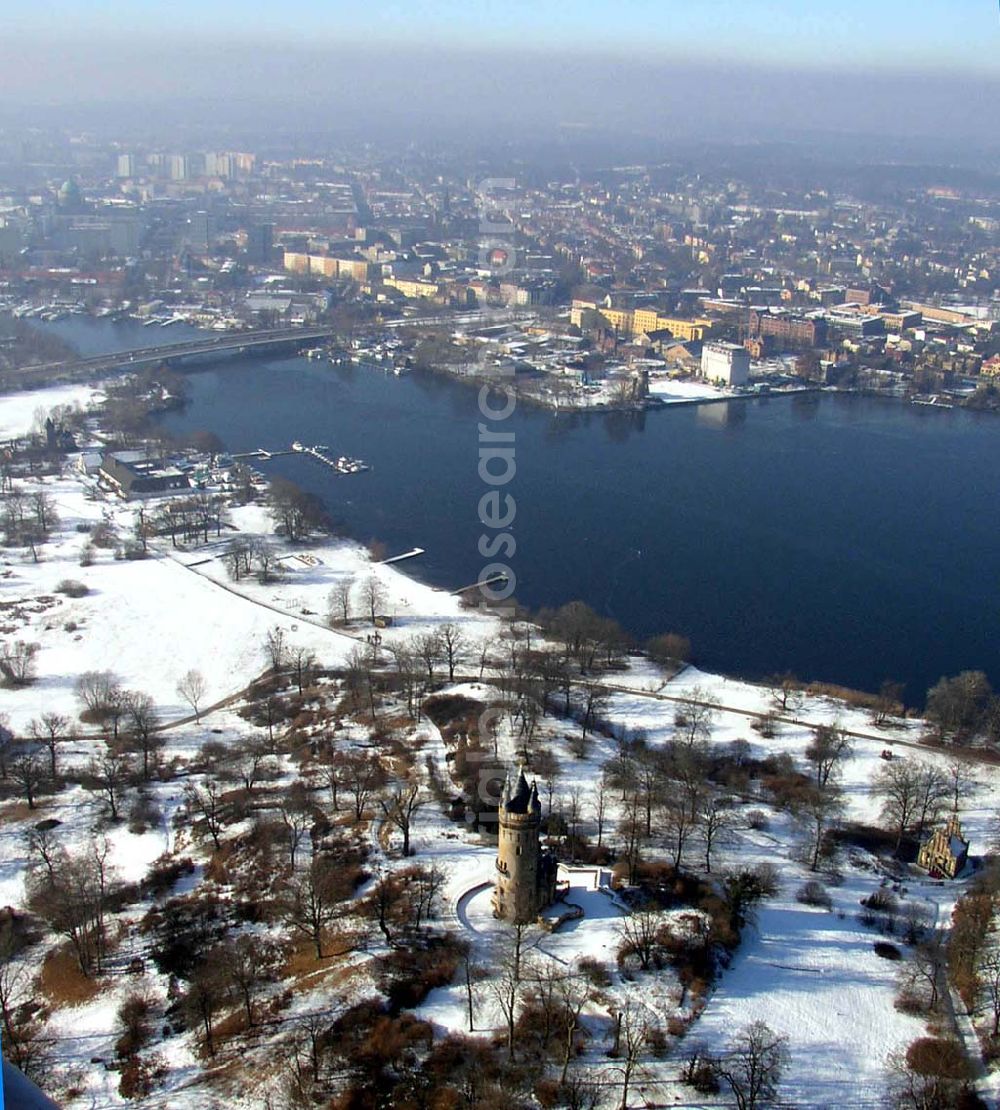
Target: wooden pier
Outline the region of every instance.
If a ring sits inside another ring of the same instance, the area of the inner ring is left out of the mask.
[[[425,553],[425,549],[419,547],[415,547],[409,551],[380,561],[382,565],[388,565],[419,556]]]
[[[504,574],[497,574],[487,579],[478,581],[472,584],[453,591],[453,594],[457,596],[467,592],[479,589],[485,586],[491,586],[502,583],[508,582],[508,576]]]
[[[266,461],[273,458],[290,455],[294,453],[291,449],[279,450],[269,450],[261,448],[253,451],[241,453],[231,453],[230,457],[235,460],[255,459],[256,460]]]

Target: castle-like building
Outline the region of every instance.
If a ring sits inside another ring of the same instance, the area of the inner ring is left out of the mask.
[[[918,854],[917,863],[932,875],[953,878],[964,868],[968,858],[969,842],[964,838],[957,813],[953,813],[943,828],[935,829],[921,847]]]
[[[522,767],[512,788],[509,779],[505,783],[498,813],[499,826],[493,910],[494,916],[515,924],[526,924],[535,920],[540,910],[554,901],[556,890],[557,862],[554,854],[540,847],[541,806],[536,784],[529,786]]]

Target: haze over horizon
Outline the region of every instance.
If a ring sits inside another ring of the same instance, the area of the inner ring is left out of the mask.
[[[989,147],[998,141],[995,107],[1000,96],[1000,52],[984,45],[997,38],[998,9],[984,0],[930,1],[919,8],[894,0],[875,7],[852,0],[823,9],[769,0],[692,5],[678,2],[585,0],[577,4],[486,3],[471,5],[445,0],[423,6],[306,0],[279,8],[254,0],[131,5],[115,0],[97,5],[74,0],[47,0],[10,14],[0,49],[0,89],[6,119],[47,107],[81,120],[108,110],[159,122],[210,117],[224,123],[310,128],[392,124],[424,133],[498,128],[542,132],[558,129],[609,130],[632,136],[766,137],[820,128],[832,132],[972,140]]]

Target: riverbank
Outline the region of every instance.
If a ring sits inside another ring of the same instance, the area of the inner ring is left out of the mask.
[[[792,395],[780,403],[675,405],[640,411],[548,411],[520,403],[506,425],[516,433],[517,597],[532,610],[579,598],[644,639],[671,627],[689,633],[707,670],[755,677],[786,670],[856,688],[876,690],[885,678],[908,680],[907,701],[917,704],[939,676],[981,666],[1000,686],[1000,655],[994,633],[1000,610],[988,584],[1000,577],[1000,556],[991,533],[991,491],[1000,483],[993,420],[959,410],[927,416],[927,408],[827,390]],[[184,410],[158,419],[156,426],[184,441],[211,431],[233,452],[300,442],[330,444],[334,453],[367,460],[375,468],[350,484],[306,460],[287,456],[264,464],[268,477],[285,476],[322,500],[341,529],[364,540],[379,536],[392,552],[426,547],[416,571],[422,580],[444,589],[473,581],[480,572],[478,502],[483,492],[474,467],[478,388],[458,388],[449,376],[419,372],[400,376],[288,357],[209,364],[185,377],[190,399]],[[133,326],[73,317],[56,325],[88,352],[126,347],[136,338]]]
[[[209,891],[201,885],[213,856],[208,836],[182,809],[186,786],[198,786],[209,755],[265,735],[261,701],[249,706],[234,693],[245,690],[267,668],[266,637],[280,629],[287,649],[315,654],[320,677],[295,701],[294,679],[290,673],[285,697],[296,706],[274,726],[281,750],[303,751],[304,737],[335,736],[337,750],[361,753],[365,766],[381,764],[397,775],[400,743],[414,752],[414,782],[445,783],[453,795],[461,785],[448,777],[455,740],[429,719],[406,725],[403,693],[379,692],[387,743],[363,710],[353,715],[337,674],[350,668],[352,653],[378,650],[390,673],[388,647],[405,647],[440,629],[443,621],[456,621],[467,637],[455,683],[446,682],[443,660],[427,692],[477,705],[501,699],[505,651],[478,677],[479,652],[499,647],[501,626],[495,617],[462,610],[453,595],[416,587],[391,566],[373,564],[355,544],[324,539],[281,546],[284,580],[230,580],[214,541],[174,553],[164,542],[147,560],[117,561],[108,549],[85,567],[78,565],[86,534],[77,526],[109,519],[123,534],[133,507],[87,499],[78,476],[44,481],[64,517],[41,563],[16,561],[15,579],[5,581],[5,592],[56,603],[41,612],[21,607],[19,635],[38,643],[38,683],[20,690],[0,689],[0,707],[21,735],[43,707],[74,720],[80,709],[72,679],[83,671],[111,668],[123,687],[152,697],[167,727],[160,732],[163,765],[171,770],[143,784],[144,821],[109,823],[106,860],[122,880],[139,884],[152,868],[187,858],[190,877],[175,894]],[[800,1065],[787,1079],[796,1096],[808,1101],[818,1076],[824,1098],[847,1105],[856,1089],[875,1089],[887,1052],[898,1050],[922,1031],[914,1017],[893,1009],[897,967],[879,959],[871,948],[878,936],[857,920],[859,901],[878,890],[884,872],[873,854],[844,851],[827,914],[800,905],[795,890],[808,879],[817,878],[800,859],[804,835],[781,808],[753,795],[726,803],[726,812],[740,815],[712,851],[712,868],[722,874],[764,863],[780,867],[780,889],[759,909],[759,928],[749,932],[711,991],[702,987],[704,1013],[690,1032],[720,1049],[733,1028],[792,1005]],[[559,775],[556,808],[572,797],[589,798],[619,746],[612,734],[643,737],[655,751],[676,737],[676,711],[693,704],[710,708],[710,748],[716,753],[745,752],[745,758],[801,761],[818,725],[837,725],[856,737],[850,753],[837,768],[846,821],[870,824],[876,818],[871,788],[886,744],[897,743],[901,752],[920,727],[904,720],[873,737],[861,712],[824,697],[805,697],[792,719],[782,720],[773,738],[752,730],[772,706],[770,690],[690,668],[671,677],[642,658],[615,675],[602,716],[610,726],[577,746],[579,724],[544,713],[536,727],[532,750],[553,756],[547,782]],[[57,823],[63,844],[84,844],[97,808],[78,787],[44,795],[36,812],[11,805],[0,836],[0,903],[23,908],[30,864],[26,832],[41,816]],[[424,804],[413,816],[416,859],[434,862],[448,898],[482,873],[489,877],[495,852],[461,823]],[[52,1030],[62,1061],[113,1055],[114,1015],[129,983],[97,978],[92,1006],[53,1005]],[[346,576],[378,575],[393,625],[369,648],[370,621],[360,612],[347,633],[327,626],[321,610],[331,587]],[[197,1048],[197,1032],[176,1031],[167,1043],[169,1065],[158,1080],[170,1105],[205,1099],[197,1055],[179,1057],[179,1047]],[[967,774],[962,828],[977,846],[986,842],[997,775],[974,764]],[[602,896],[579,925],[545,941],[587,950],[616,976]],[[463,986],[444,982],[417,1012],[444,1029],[464,1030]],[[644,977],[632,971],[618,998],[635,994],[637,977],[648,1001],[669,1016],[679,1007],[670,969]],[[297,991],[297,1013],[329,1003],[319,961],[306,981],[282,971],[274,995],[286,989]],[[942,921],[962,886],[948,891],[915,873],[907,876],[908,901],[942,903]],[[87,729],[60,749],[63,771],[84,768],[103,741]],[[412,864],[392,851],[387,826],[371,820],[366,841],[384,871]],[[259,506],[235,512],[233,524],[248,538],[273,535],[270,522]],[[177,687],[190,668],[206,680],[203,712],[193,717]],[[624,812],[614,791],[602,813],[604,842],[617,851]],[[845,1055],[824,1050],[845,1020],[861,1031]],[[504,719],[498,750],[507,765],[518,756],[516,727]],[[281,761],[282,787],[318,764],[291,758]],[[227,817],[220,835],[224,852],[235,854],[243,828]],[[169,989],[154,960],[146,959],[146,986],[164,999]],[[59,594],[55,586],[67,576],[88,588],[81,597]],[[687,846],[686,868],[701,870],[701,842]],[[644,859],[659,862],[669,856],[658,842],[643,847]],[[583,835],[596,836],[589,803],[579,817]],[[138,935],[137,920],[147,907],[123,919],[122,935]],[[316,778],[302,780],[325,808],[327,793]],[[497,1024],[479,1000],[480,1031]],[[108,1073],[92,1067],[87,1098]],[[664,1086],[673,1091],[672,1064],[663,1072]],[[944,756],[928,751],[922,758],[944,765]]]

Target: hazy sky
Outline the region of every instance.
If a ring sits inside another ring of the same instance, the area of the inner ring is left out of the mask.
[[[1000,22],[996,0],[662,0],[367,0],[169,0],[7,0],[0,26],[0,111],[20,105],[207,104],[214,114],[263,105],[270,114],[297,104],[311,118],[468,122],[611,127],[666,134],[683,128],[769,129],[778,117],[785,126],[836,130],[996,137],[1000,88]]]
[[[13,45],[15,37],[87,40],[106,37],[144,39],[190,35],[213,40],[275,38],[317,45],[354,41],[393,41],[404,44],[429,43],[477,48],[496,46],[626,51],[694,57],[718,55],[749,60],[829,66],[878,65],[1000,71],[997,0],[839,0],[831,5],[817,0],[423,0],[368,0],[290,0],[77,0],[9,0],[3,21],[4,36]]]

